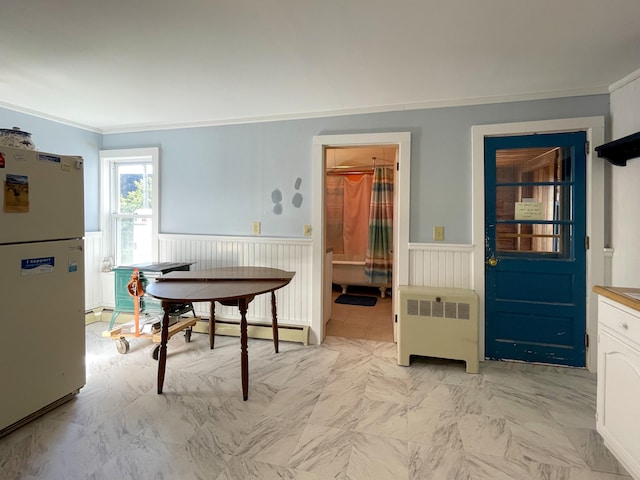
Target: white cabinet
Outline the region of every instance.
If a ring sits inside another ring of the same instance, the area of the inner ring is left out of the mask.
[[[602,436],[606,445],[635,479],[640,479],[640,410],[639,403],[640,399],[640,312],[607,298],[601,296],[599,300],[598,313],[598,371],[597,394],[597,430]]]

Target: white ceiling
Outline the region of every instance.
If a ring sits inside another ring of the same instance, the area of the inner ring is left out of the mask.
[[[105,133],[180,126],[207,125],[334,114],[392,110],[608,92],[609,86],[640,68],[640,0],[123,0],[2,0],[0,7],[0,106],[37,114]]]

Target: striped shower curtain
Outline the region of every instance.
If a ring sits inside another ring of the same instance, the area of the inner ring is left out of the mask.
[[[374,176],[371,196],[368,245],[365,263],[365,274],[369,283],[380,284],[386,284],[392,282],[393,218],[393,172],[385,168],[377,167],[374,171]]]

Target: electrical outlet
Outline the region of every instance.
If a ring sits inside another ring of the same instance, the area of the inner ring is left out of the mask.
[[[433,231],[433,237],[434,241],[444,241],[444,226],[434,226]]]
[[[260,235],[261,231],[261,222],[254,221],[252,224],[252,234],[255,235]]]
[[[310,224],[304,224],[303,233],[305,237],[310,237],[312,232],[312,229]]]

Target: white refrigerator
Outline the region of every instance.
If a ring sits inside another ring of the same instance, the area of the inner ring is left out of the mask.
[[[82,157],[64,156],[0,146],[0,178],[2,182],[2,205],[0,209],[0,437],[39,415],[74,397],[85,383],[84,286],[84,262],[83,247],[84,225],[83,163]]]

